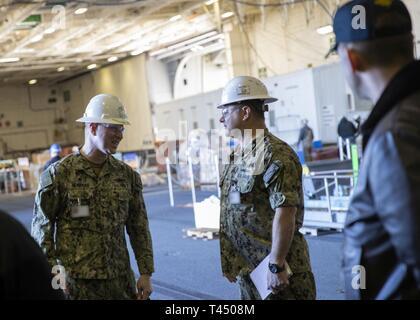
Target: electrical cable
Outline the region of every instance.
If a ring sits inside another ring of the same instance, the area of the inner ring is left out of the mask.
[[[333,15],[330,13],[328,9],[323,2],[320,1],[322,0],[316,0],[316,1],[321,7],[331,18],[332,19],[333,19]]]
[[[245,37],[246,41],[247,41],[248,45],[263,65],[263,66],[267,68],[271,73],[276,74],[276,73],[273,68],[270,67],[262,58],[252,43],[251,43],[248,32],[246,31],[243,23],[240,17],[238,10],[237,3],[235,3],[234,9],[235,7],[235,12],[238,18],[240,28]]]

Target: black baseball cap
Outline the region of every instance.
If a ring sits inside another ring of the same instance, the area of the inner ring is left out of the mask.
[[[345,4],[338,9],[335,15],[333,23],[333,28],[336,38],[335,45],[331,48],[326,57],[337,50],[339,43],[345,43],[367,41],[412,33],[412,21],[407,8],[401,0],[354,0]]]

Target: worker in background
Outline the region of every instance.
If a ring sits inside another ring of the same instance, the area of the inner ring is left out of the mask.
[[[31,300],[46,299],[51,300],[64,299],[63,291],[53,288],[52,283],[54,280],[51,273],[51,269],[47,262],[46,258],[36,243],[21,224],[13,218],[4,212],[0,210],[0,300]]]
[[[337,130],[339,136],[343,138],[344,140],[349,139],[353,142],[354,142],[357,136],[360,132],[359,133],[361,123],[361,119],[360,116],[354,118],[354,121],[349,120],[346,116],[343,116],[339,123]]]
[[[360,128],[361,120],[360,116],[353,119],[354,121],[349,120],[347,116],[343,116],[338,125],[337,130],[338,135],[343,139],[342,149],[342,153],[347,155],[348,149],[348,148],[352,144],[356,143],[356,139],[360,133]],[[350,144],[348,147],[348,143]]]
[[[301,122],[301,127],[297,144],[298,149],[301,142],[303,146],[303,148],[305,161],[312,161],[312,145],[314,137],[313,132],[313,130],[309,127],[307,119],[303,119]]]
[[[358,179],[349,208],[345,226],[344,269],[346,296],[350,299],[401,299],[420,298],[420,95],[420,62],[414,59],[412,24],[409,12],[401,0],[355,0],[344,5],[337,12],[334,19],[334,29],[337,44],[333,49],[337,50],[347,81],[359,96],[371,100],[375,105],[368,118],[361,127],[364,153]],[[355,23],[363,24],[364,28],[355,28]]]
[[[218,108],[223,110],[220,120],[226,130],[226,135],[238,138],[238,132],[242,138],[239,146],[231,153],[229,163],[225,165],[221,178],[221,198],[220,237],[222,272],[231,283],[239,280],[241,299],[251,300],[262,299],[250,277],[250,272],[269,255],[269,265],[267,271],[267,286],[273,293],[267,298],[271,300],[294,299],[315,299],[316,291],[314,279],[311,269],[308,247],[303,235],[299,231],[303,221],[302,169],[296,154],[291,147],[271,134],[266,127],[263,113],[268,110],[266,103],[275,102],[276,98],[270,97],[264,84],[256,78],[241,76],[231,80],[224,89],[221,104]],[[287,269],[287,263],[293,273],[291,277]],[[253,136],[245,135],[251,131]]]
[[[60,160],[61,159],[60,154],[62,150],[60,145],[58,144],[52,144],[50,147],[49,152],[50,150],[50,159],[44,166],[43,171],[44,171],[52,164]]]
[[[125,110],[118,98],[107,94],[101,94],[92,98],[87,106],[83,117],[77,120],[85,124],[85,141],[79,152],[71,154],[59,162],[52,165],[42,174],[35,200],[34,215],[32,223],[32,234],[45,253],[51,266],[57,265],[64,267],[67,277],[67,287],[65,291],[70,299],[148,299],[152,291],[151,275],[154,271],[152,245],[146,209],[142,193],[142,183],[139,175],[127,165],[113,157],[123,137],[124,126],[129,124]],[[141,276],[136,284],[134,275],[131,269],[125,234],[127,230]]]

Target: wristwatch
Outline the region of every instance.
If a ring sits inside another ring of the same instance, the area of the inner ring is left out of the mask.
[[[279,264],[271,263],[269,261],[269,269],[271,272],[276,274],[281,272],[285,271],[284,263],[282,266],[277,265]]]

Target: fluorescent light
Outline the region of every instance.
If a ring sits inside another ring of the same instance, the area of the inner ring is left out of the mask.
[[[65,70],[65,68],[64,67],[60,67],[56,69],[58,70],[56,71],[61,72]]]
[[[142,49],[137,49],[139,50],[135,50],[130,53],[132,56],[136,56],[144,52],[144,50]]]
[[[0,63],[3,63],[16,62],[20,60],[21,59],[16,57],[13,57],[9,58],[0,58]]]
[[[88,11],[88,8],[84,7],[78,9],[74,12],[77,16],[78,15],[82,14]]]
[[[114,56],[110,57],[106,60],[109,62],[113,62],[118,60],[118,57]]]
[[[88,70],[93,69],[97,67],[97,64],[91,64],[87,66],[87,69],[90,69]]]
[[[43,35],[41,34],[39,34],[37,35],[31,39],[31,42],[34,43],[39,41],[43,39]]]
[[[205,4],[206,5],[211,5],[215,3],[217,1],[215,0],[208,0],[210,1],[206,1]]]
[[[37,79],[33,79],[28,82],[30,84],[28,85],[33,85],[37,83]]]
[[[179,20],[180,18],[181,20],[181,15],[177,15],[172,17],[168,20],[172,22]]]
[[[228,18],[234,15],[234,13],[229,11],[230,12],[226,12],[221,15],[222,18]]]
[[[333,32],[333,27],[331,25],[327,25],[322,27],[321,27],[316,30],[318,34],[322,35],[326,35]]]
[[[46,34],[51,34],[55,32],[57,30],[53,27],[51,27],[47,29],[43,32]]]

